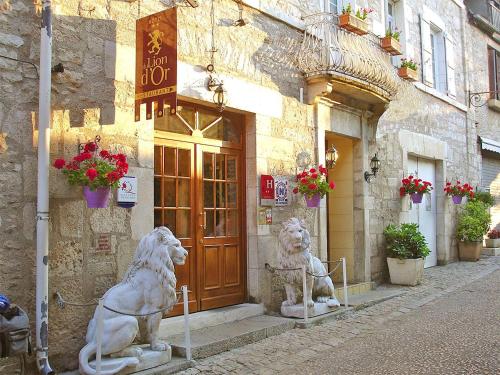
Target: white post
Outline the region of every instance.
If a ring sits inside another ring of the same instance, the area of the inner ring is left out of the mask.
[[[304,318],[304,322],[307,323],[308,321],[308,315],[307,296],[307,281],[306,266],[302,266],[303,286],[303,298]]]
[[[53,374],[48,361],[48,258],[49,236],[49,184],[50,138],[51,90],[51,61],[52,49],[51,0],[43,0],[42,7],[40,49],[39,109],[38,114],[38,166],[36,232],[36,336],[37,366],[42,374]]]
[[[349,307],[348,306],[348,295],[347,282],[346,265],[346,261],[345,257],[342,257],[342,269],[343,275],[344,303],[345,308]]]
[[[96,346],[97,344],[96,353],[96,375],[100,375],[101,373],[102,339],[104,314],[103,300],[104,299],[100,298],[98,303],[97,310],[97,317],[96,340]]]
[[[186,354],[186,358],[188,361],[192,361],[191,344],[190,334],[189,319],[189,306],[188,293],[188,289],[187,285],[185,285],[181,287],[183,295],[184,318],[184,332],[185,340]]]

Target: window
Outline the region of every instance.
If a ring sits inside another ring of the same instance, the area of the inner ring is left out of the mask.
[[[495,48],[488,47],[488,54],[489,86],[489,90],[492,92],[490,96],[493,99],[500,99],[500,95],[497,91],[499,90],[500,82],[500,52],[494,49]]]
[[[430,34],[432,57],[432,64],[433,86],[435,89],[441,92],[446,93],[447,89],[447,79],[446,62],[445,39],[442,31],[436,28],[432,24],[430,30]]]
[[[342,10],[338,8],[341,2],[341,0],[324,0],[326,5],[326,11],[329,12],[336,14],[337,14]]]
[[[386,24],[387,29],[394,30],[396,29],[395,16],[395,7],[393,1],[388,1],[387,4],[387,21],[386,19],[387,26]]]

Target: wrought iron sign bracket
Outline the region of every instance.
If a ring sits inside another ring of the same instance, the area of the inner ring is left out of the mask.
[[[469,107],[472,106],[477,108],[482,107],[488,103],[488,98],[483,101],[482,97],[483,95],[500,94],[500,90],[496,90],[494,91],[475,92],[475,93],[469,91],[468,96],[468,101]]]

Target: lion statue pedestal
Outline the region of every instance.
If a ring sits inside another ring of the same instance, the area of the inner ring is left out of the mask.
[[[171,347],[165,342],[160,341],[158,335],[159,326],[162,318],[162,312],[146,315],[160,310],[165,312],[174,307],[177,301],[176,292],[176,278],[174,272],[174,264],[183,265],[188,253],[167,227],[158,227],[142,238],[137,248],[133,261],[121,282],[108,290],[103,297],[103,305],[111,309],[132,315],[122,315],[106,309],[103,310],[103,320],[101,375],[128,374],[167,363],[171,358]],[[89,323],[86,338],[87,343],[81,350],[79,355],[80,373],[86,375],[96,375],[94,356],[97,348],[97,309]],[[147,345],[132,345],[136,340],[141,344]]]
[[[279,235],[280,245],[280,249],[278,253],[278,267],[282,269],[291,269],[298,268],[298,270],[292,271],[282,271],[281,274],[285,282],[286,300],[282,302],[281,310],[281,314],[287,317],[304,318],[304,310],[303,303],[297,304],[297,290],[301,293],[303,288],[302,267],[305,266],[308,273],[306,277],[308,316],[311,317],[324,314],[341,305],[335,297],[334,286],[323,263],[316,257],[312,255],[310,247],[310,235],[306,227],[304,222],[296,218],[292,218],[284,223]],[[311,275],[321,276],[316,277]]]

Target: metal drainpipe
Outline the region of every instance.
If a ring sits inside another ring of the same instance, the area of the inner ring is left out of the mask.
[[[48,258],[49,218],[49,173],[50,141],[51,73],[52,36],[51,13],[51,0],[42,0],[42,9],[40,51],[39,111],[38,132],[38,171],[37,194],[37,252],[36,259],[37,263],[36,270],[36,340],[37,366],[41,374],[45,375],[54,374],[48,360]]]

